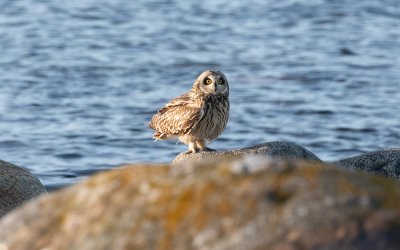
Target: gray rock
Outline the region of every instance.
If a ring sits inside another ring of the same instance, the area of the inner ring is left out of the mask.
[[[43,193],[46,193],[46,190],[38,178],[29,172],[13,164],[0,160],[0,217],[4,215],[13,209],[21,205],[26,201],[31,199]]]
[[[400,148],[393,148],[389,149],[380,150],[366,153],[360,155],[334,162],[333,163],[342,167],[352,169],[356,169],[385,176],[390,177],[396,179],[400,182]]]
[[[310,151],[303,147],[289,142],[273,141],[275,142],[270,142],[251,147],[240,149],[225,151],[220,151],[202,152],[193,154],[189,154],[181,153],[175,158],[171,165],[175,166],[189,161],[193,163],[197,163],[201,161],[208,161],[226,159],[234,157],[238,158],[242,156],[266,156],[270,158],[279,160],[286,159],[299,159],[313,161],[321,161],[317,156]]]

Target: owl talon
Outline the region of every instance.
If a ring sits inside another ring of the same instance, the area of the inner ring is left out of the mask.
[[[189,150],[184,152],[185,156],[186,155],[194,153],[198,153],[200,151],[197,149],[193,150],[191,149]]]

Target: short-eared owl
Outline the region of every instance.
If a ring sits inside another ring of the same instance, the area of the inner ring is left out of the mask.
[[[178,137],[179,141],[189,145],[189,150],[185,153],[192,153],[202,151],[215,151],[205,146],[205,144],[213,140],[221,134],[225,128],[229,117],[229,85],[226,77],[221,71],[208,71],[202,73],[196,80],[191,90],[187,93],[173,99],[163,107],[153,117],[148,126],[156,131],[153,137],[157,140],[164,140]]]

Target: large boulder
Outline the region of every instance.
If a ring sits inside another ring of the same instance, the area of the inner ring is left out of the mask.
[[[180,153],[174,160],[171,165],[174,166],[189,163],[187,162],[197,163],[201,161],[211,161],[225,159],[239,158],[243,156],[266,156],[275,159],[299,159],[313,161],[321,161],[317,156],[310,151],[303,147],[290,142],[274,141],[246,148],[226,151],[211,151],[188,154],[184,153]]]
[[[392,148],[365,153],[360,155],[334,162],[334,164],[347,168],[351,169],[355,169],[377,174],[389,177],[396,179],[400,182],[400,148]]]
[[[8,249],[157,249],[400,249],[400,184],[393,180],[334,168],[322,163],[297,161],[287,162],[275,162],[271,159],[247,158],[233,162],[222,162],[197,166],[192,165],[171,167],[167,166],[131,166],[98,174],[82,182],[34,200],[9,214],[0,220],[0,245]]]
[[[31,199],[43,193],[46,193],[46,190],[38,178],[29,172],[13,164],[0,160],[0,217],[4,215],[13,209],[21,205],[26,201]]]

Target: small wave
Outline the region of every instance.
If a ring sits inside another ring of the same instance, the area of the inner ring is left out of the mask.
[[[25,147],[29,146],[19,141],[15,140],[3,140],[5,141],[0,141],[0,147],[5,147],[10,148],[10,147],[14,148],[17,147]]]
[[[377,132],[377,130],[372,128],[363,128],[357,129],[345,127],[338,127],[334,129],[335,131],[344,132],[353,132],[366,133],[370,133]]]
[[[294,114],[297,115],[313,114],[322,115],[333,115],[334,113],[333,111],[329,110],[297,110],[299,111],[295,111]]]
[[[63,154],[57,154],[56,157],[60,158],[67,159],[82,158],[83,156],[82,154],[76,153],[65,153]]]

